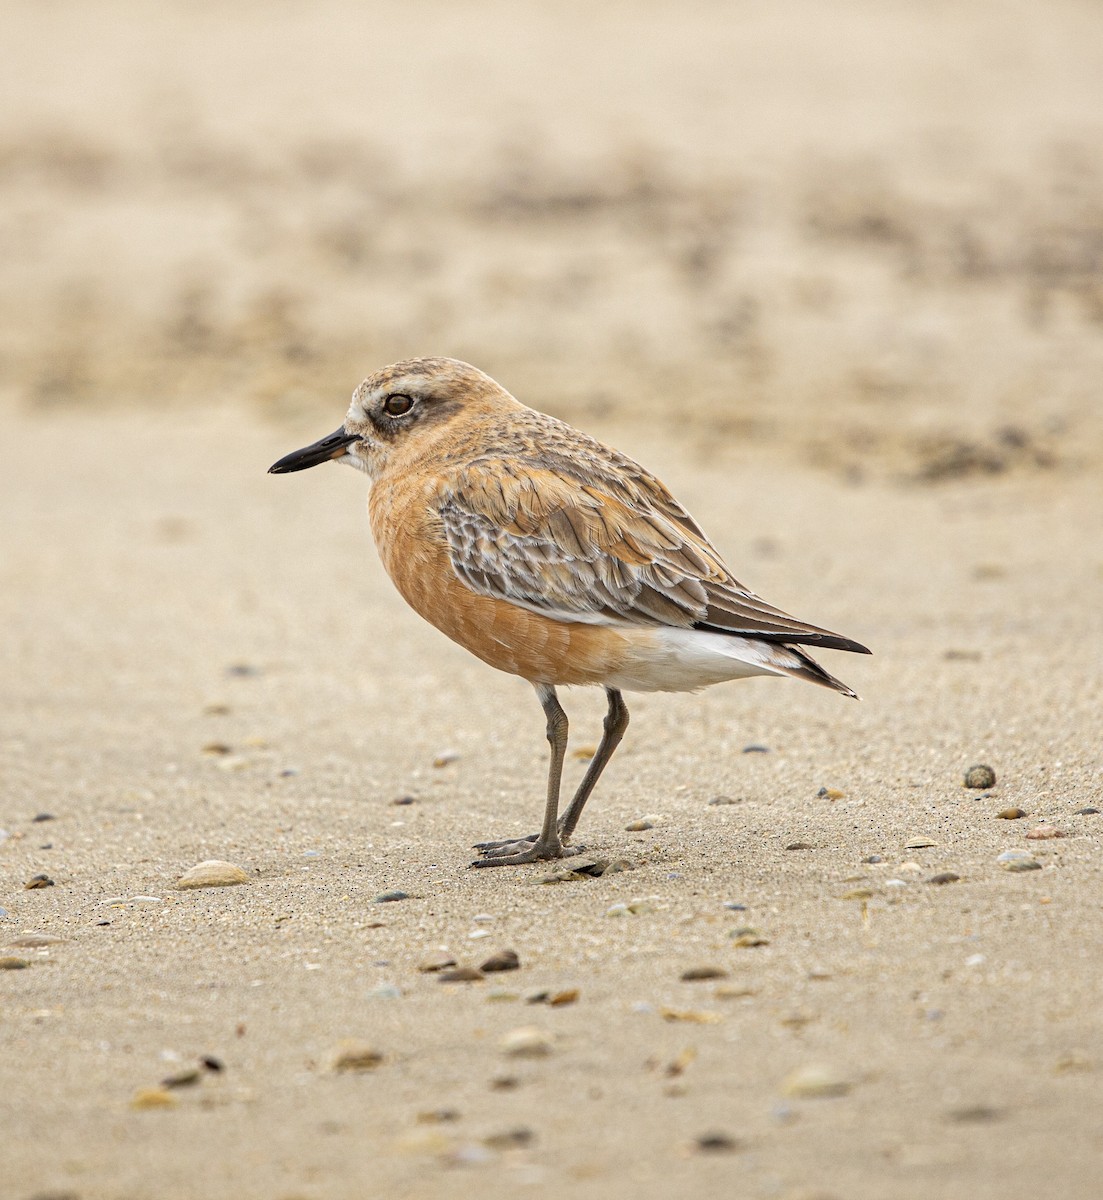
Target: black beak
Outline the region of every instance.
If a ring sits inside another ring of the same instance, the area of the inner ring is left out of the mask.
[[[343,427],[332,434],[302,449],[292,452],[279,460],[269,468],[269,473],[289,473],[303,470],[344,455],[348,445],[361,440],[360,435],[347,433]]]

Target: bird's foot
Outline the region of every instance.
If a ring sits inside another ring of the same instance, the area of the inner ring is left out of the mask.
[[[564,846],[557,834],[553,840],[542,841],[538,834],[519,839],[509,839],[478,844],[474,847],[482,856],[469,865],[473,867],[485,867],[507,865],[517,865],[540,861],[546,861],[576,855],[583,850],[583,846]]]

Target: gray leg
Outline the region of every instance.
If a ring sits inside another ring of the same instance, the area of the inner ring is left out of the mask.
[[[534,685],[547,717],[546,735],[551,748],[546,805],[542,830],[537,837],[499,843],[485,843],[475,846],[484,856],[471,865],[480,867],[518,864],[557,858],[577,851],[563,849],[557,819],[562,769],[567,746],[568,732],[568,721],[565,713],[558,701],[554,687],[547,685]]]
[[[577,825],[584,807],[598,780],[620,742],[629,724],[629,714],[620,690],[607,688],[608,710],[603,725],[603,737],[578,789],[569,806],[559,823],[559,835],[564,842],[569,840]]]

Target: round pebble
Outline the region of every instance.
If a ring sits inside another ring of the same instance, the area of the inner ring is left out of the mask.
[[[654,825],[653,821],[645,818],[641,818],[633,821],[625,826],[625,830],[631,832],[640,832],[652,829]]]
[[[950,871],[938,873],[930,877],[926,882],[937,885],[943,885],[959,881],[961,877],[957,874]]]
[[[219,860],[206,860],[189,869],[177,880],[176,887],[183,890],[230,886],[249,883],[249,877],[242,868],[234,864]]]
[[[1017,807],[1002,809],[996,815],[997,819],[1012,820],[1022,819],[1028,815],[1025,811]]]
[[[500,1040],[499,1047],[504,1054],[514,1057],[546,1057],[552,1052],[552,1038],[546,1032],[535,1026],[523,1026],[509,1031]]]
[[[480,970],[487,973],[504,972],[520,969],[519,955],[511,949],[505,949],[493,955],[481,964]]]
[[[37,890],[55,886],[54,882],[47,874],[36,874],[29,879],[24,885],[24,890]]]
[[[976,764],[967,770],[964,777],[963,784],[966,788],[983,790],[995,786],[996,780],[996,774],[990,766],[983,764]]]
[[[1027,840],[1046,840],[1067,837],[1066,831],[1050,825],[1042,824],[1031,829],[1026,835]]]

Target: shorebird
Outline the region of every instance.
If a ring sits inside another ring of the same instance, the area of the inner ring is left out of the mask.
[[[857,698],[852,690],[819,666],[805,646],[869,653],[866,646],[789,616],[739,584],[700,527],[660,481],[635,461],[569,425],[523,405],[487,375],[469,364],[449,358],[415,358],[384,367],[357,386],[341,429],[273,464],[271,473],[293,473],[335,459],[370,476],[369,514],[373,536],[384,567],[408,604],[443,633],[491,666],[530,681],[543,708],[551,751],[542,829],[528,838],[478,843],[477,867],[519,864],[571,855],[582,849],[568,843],[595,785],[625,733],[629,719],[623,691],[690,691],[728,680],[760,675],[792,675]],[[609,700],[601,741],[566,812],[558,812],[569,723],[555,691],[561,685],[601,685]]]

